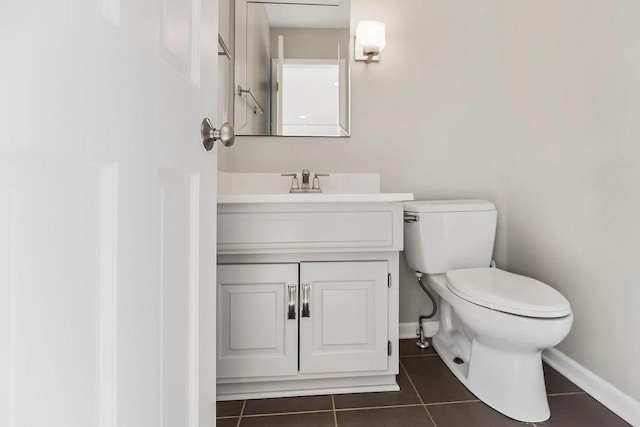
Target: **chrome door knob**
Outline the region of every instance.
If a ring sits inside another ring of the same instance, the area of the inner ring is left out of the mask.
[[[235,139],[235,131],[232,125],[228,123],[224,123],[219,129],[215,129],[208,118],[204,118],[201,124],[201,136],[203,145],[206,151],[210,151],[214,146],[215,141],[219,141],[226,147],[233,146]]]

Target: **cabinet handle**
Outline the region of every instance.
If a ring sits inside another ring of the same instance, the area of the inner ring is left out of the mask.
[[[309,318],[310,316],[310,310],[309,306],[310,300],[310,284],[306,283],[307,284],[302,284],[302,312],[301,317],[306,318],[304,317]]]
[[[297,286],[295,285],[289,285],[288,288],[288,311],[287,318],[288,320],[292,319],[296,319],[296,290]]]

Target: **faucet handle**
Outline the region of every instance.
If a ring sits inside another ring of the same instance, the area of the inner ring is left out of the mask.
[[[322,192],[320,186],[319,177],[324,176],[330,176],[329,174],[315,173],[314,174],[313,182],[312,186],[312,190],[317,190],[321,192]]]
[[[285,177],[292,177],[292,179],[290,191],[291,192],[294,190],[298,190],[300,189],[299,182],[297,177],[297,173],[290,173],[286,174],[284,173],[280,175],[282,176]]]

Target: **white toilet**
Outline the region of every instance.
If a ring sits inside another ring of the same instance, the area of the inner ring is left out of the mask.
[[[571,328],[573,317],[569,302],[558,291],[539,281],[490,267],[495,235],[497,215],[495,206],[490,202],[481,200],[406,201],[404,232],[406,257],[411,270],[427,274],[427,282],[440,298],[440,328],[432,342],[439,355],[460,381],[483,402],[509,417],[524,422],[541,422],[547,420],[550,414],[545,388],[541,357],[542,350],[554,346],[563,340]]]

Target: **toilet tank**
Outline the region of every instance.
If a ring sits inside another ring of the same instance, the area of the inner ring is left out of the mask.
[[[497,219],[497,212],[494,204],[484,200],[435,200],[433,201],[413,201],[404,203],[405,218],[404,229],[405,255],[409,265],[412,270],[430,274],[438,274],[457,269],[489,266],[492,258]]]

